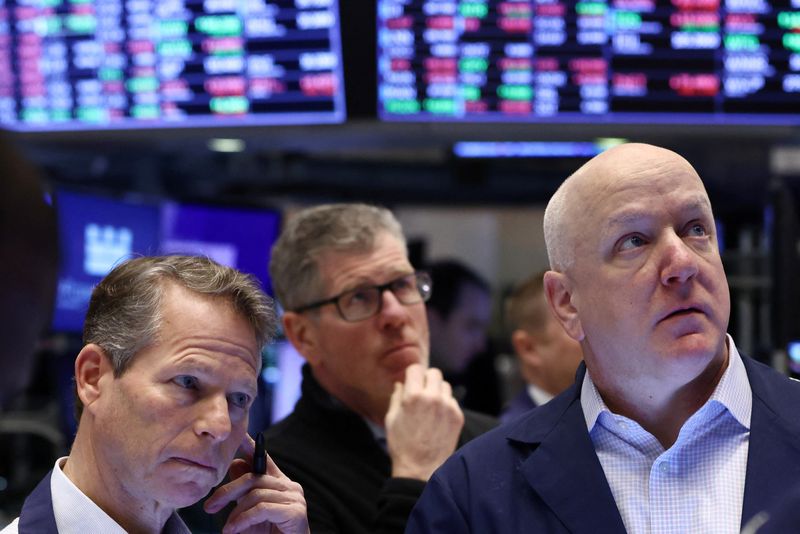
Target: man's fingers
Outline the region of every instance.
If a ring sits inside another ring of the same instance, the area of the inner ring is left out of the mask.
[[[205,510],[210,513],[215,513],[227,505],[227,504],[240,499],[255,487],[269,489],[282,490],[286,490],[291,481],[283,476],[271,476],[255,475],[247,470],[242,475],[218,488],[206,501],[204,505]]]
[[[252,458],[255,451],[255,442],[253,438],[249,434],[245,433],[239,448],[239,454],[247,458]]]
[[[411,364],[406,369],[405,375],[404,390],[415,392],[420,390],[424,387],[425,377],[425,369],[419,364]]]
[[[442,385],[444,382],[443,376],[440,370],[436,368],[428,368],[425,373],[425,380],[424,389],[427,393],[439,396],[441,392]]]
[[[267,461],[267,474],[273,477],[278,478],[283,478],[289,480],[282,472],[277,465],[268,454],[266,455]]]
[[[228,470],[228,476],[230,480],[235,480],[239,478],[245,474],[251,471],[251,464],[245,460],[237,458],[233,460]]]
[[[225,526],[222,532],[240,532],[250,527],[266,523],[276,525],[281,528],[281,532],[301,532],[305,533],[307,528],[305,499],[300,485],[286,479],[282,483],[283,488],[256,488],[246,494],[239,500],[229,516]]]

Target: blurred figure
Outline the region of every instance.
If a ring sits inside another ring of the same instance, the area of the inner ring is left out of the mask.
[[[307,362],[303,370],[302,396],[290,415],[267,430],[268,449],[281,469],[303,486],[308,506],[311,529],[313,533],[372,534],[404,533],[408,515],[432,473],[458,446],[493,426],[495,420],[461,410],[440,370],[429,367],[429,341],[425,302],[432,290],[428,274],[415,271],[408,258],[405,236],[393,213],[383,208],[359,204],[328,204],[302,210],[290,218],[272,252],[270,270],[276,294],[285,310],[282,323],[287,337]]]
[[[28,386],[35,361],[33,354],[36,343],[49,326],[57,281],[58,255],[56,220],[54,210],[46,203],[38,172],[22,158],[7,134],[0,132],[0,233],[0,284],[0,337],[2,344],[0,350],[0,410],[7,406],[14,397]]]
[[[28,533],[125,532],[188,534],[189,530],[175,511],[199,501],[229,472],[232,481],[217,490],[204,505],[210,513],[237,502],[222,532],[280,532],[286,534],[309,534],[302,488],[284,476],[267,455],[267,475],[252,474],[254,442],[246,433],[249,409],[256,395],[262,348],[275,331],[275,317],[271,301],[252,278],[205,258],[181,256],[139,257],[115,267],[93,290],[85,321],[84,344],[75,361],[76,411],[80,424],[69,456],[57,459],[53,468],[26,500],[19,518],[3,529],[2,534]],[[238,450],[245,458],[233,459]]]
[[[577,368],[582,358],[582,351],[579,343],[569,336],[553,315],[547,303],[544,292],[543,280],[544,270],[528,278],[516,287],[506,301],[506,318],[510,332],[511,342],[519,362],[520,372],[526,384],[525,388],[508,404],[501,415],[501,422],[507,422],[535,407],[544,404],[573,384]]]
[[[463,387],[465,373],[473,359],[486,348],[492,309],[490,286],[486,280],[466,265],[456,260],[444,260],[431,263],[427,269],[431,276],[434,291],[427,304],[427,309],[430,333],[431,366],[440,369],[446,378],[454,386],[457,398],[462,399],[466,391],[459,391],[459,387]]]

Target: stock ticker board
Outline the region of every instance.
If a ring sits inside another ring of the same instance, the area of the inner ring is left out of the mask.
[[[523,121],[536,122],[757,124],[800,125],[800,0],[378,0],[378,37],[379,115],[386,121]]]
[[[345,117],[337,0],[299,0],[279,2],[249,0],[0,0],[0,123],[8,128],[26,131],[252,125],[327,122],[341,122]]]

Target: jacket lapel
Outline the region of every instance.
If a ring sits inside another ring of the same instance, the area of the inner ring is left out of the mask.
[[[520,466],[520,472],[528,483],[570,532],[585,533],[625,532],[624,526],[587,429],[581,406],[579,393],[586,367],[582,363],[572,388],[546,405],[532,413],[533,417],[525,417],[517,425],[513,425],[507,439],[525,444],[534,449]]]
[[[23,505],[19,520],[18,529],[19,534],[57,534],[58,532],[53,510],[50,486],[52,470],[39,483],[33,491],[26,499]]]
[[[770,380],[769,374],[777,372],[759,365],[748,358],[743,358],[753,394],[753,404],[742,516],[742,525],[757,513],[769,507],[779,495],[800,483],[800,425],[797,421],[796,409],[800,395],[796,384],[791,383],[783,377],[778,380]]]

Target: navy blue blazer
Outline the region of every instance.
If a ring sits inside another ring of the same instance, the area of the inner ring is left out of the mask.
[[[553,400],[510,423],[497,428],[467,444],[453,455],[432,477],[412,513],[405,534],[447,533],[504,534],[520,532],[553,533],[625,533],[624,525],[587,430],[580,402],[580,390],[586,367],[581,363],[574,385]],[[800,480],[800,384],[764,365],[743,357],[753,394],[753,407],[742,516],[742,525]]]
[[[526,387],[522,387],[524,388],[509,402],[500,415],[500,419],[501,423],[506,423],[514,420],[536,407],[538,406],[531,397]]]

